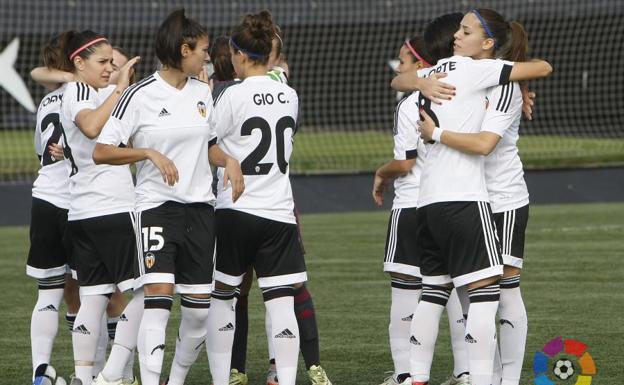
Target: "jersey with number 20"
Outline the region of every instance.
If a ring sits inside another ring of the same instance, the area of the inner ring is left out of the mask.
[[[217,201],[217,209],[230,208],[272,220],[288,223],[296,223],[293,211],[294,206],[289,176],[289,161],[292,151],[293,137],[296,131],[298,114],[298,98],[296,92],[287,85],[275,81],[266,75],[249,77],[225,89],[215,101],[215,119],[218,142],[223,151],[237,159],[240,163],[245,183],[245,191],[236,202],[232,202],[231,189],[223,190],[223,168],[218,170],[219,179]]]

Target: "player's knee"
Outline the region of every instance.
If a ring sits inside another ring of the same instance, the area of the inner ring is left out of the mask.
[[[521,268],[517,268],[519,267],[505,265],[504,267],[503,278],[506,278],[515,276],[519,276],[521,273]]]
[[[263,299],[265,303],[266,302],[280,298],[289,297],[294,297],[295,289],[291,286],[278,286],[272,287],[262,288]]]
[[[181,296],[180,303],[182,307],[182,316],[186,324],[193,329],[203,329],[209,313],[210,305],[210,296],[206,295],[193,295],[183,294]],[[188,309],[193,311],[185,311],[184,308]]]
[[[482,288],[491,285],[495,284],[498,285],[498,281],[499,283],[501,277],[497,275],[497,276],[490,277],[479,280],[468,284],[468,288],[469,290]]]
[[[173,296],[174,292],[174,285],[167,283],[155,283],[153,284],[148,284],[144,286],[144,292],[145,296],[159,296],[157,295]]]
[[[439,305],[445,307],[451,294],[452,288],[451,284],[443,285],[435,285],[431,284],[423,283],[422,288],[422,293],[420,301]]]
[[[58,276],[38,279],[38,289],[41,290],[64,289],[65,285],[65,274]]]
[[[391,273],[391,287],[394,288],[408,290],[422,290],[422,278],[412,276],[403,274]]]

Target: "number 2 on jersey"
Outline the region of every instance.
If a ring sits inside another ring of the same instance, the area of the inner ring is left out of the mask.
[[[241,136],[248,136],[252,134],[253,130],[260,130],[261,138],[257,146],[241,163],[241,169],[244,175],[265,175],[269,173],[274,163],[259,163],[266,155],[270,148],[272,140],[272,136],[270,124],[263,118],[257,116],[248,119],[241,125]],[[281,173],[286,174],[288,163],[285,157],[285,140],[284,135],[287,128],[291,128],[294,133],[295,127],[295,120],[290,116],[284,116],[278,120],[275,127],[276,155],[278,167]]]

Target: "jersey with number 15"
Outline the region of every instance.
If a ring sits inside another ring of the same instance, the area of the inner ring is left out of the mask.
[[[293,137],[296,131],[298,114],[298,98],[296,92],[287,85],[275,81],[266,75],[250,77],[225,89],[215,100],[215,121],[218,140],[221,148],[240,162],[245,182],[245,191],[235,204],[231,197],[231,189],[223,190],[223,169],[218,169],[219,179],[217,201],[217,209],[230,208],[272,220],[289,223],[296,223],[293,211],[294,206],[289,176],[289,161],[292,150]]]

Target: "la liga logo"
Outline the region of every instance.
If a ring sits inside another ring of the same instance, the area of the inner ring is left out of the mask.
[[[587,350],[587,345],[580,341],[572,339],[563,339],[560,335],[546,343],[541,351],[536,352],[534,356],[533,369],[535,377],[534,382],[535,385],[552,385],[559,384],[590,385],[592,381],[592,376],[596,374],[596,366],[594,360]]]

